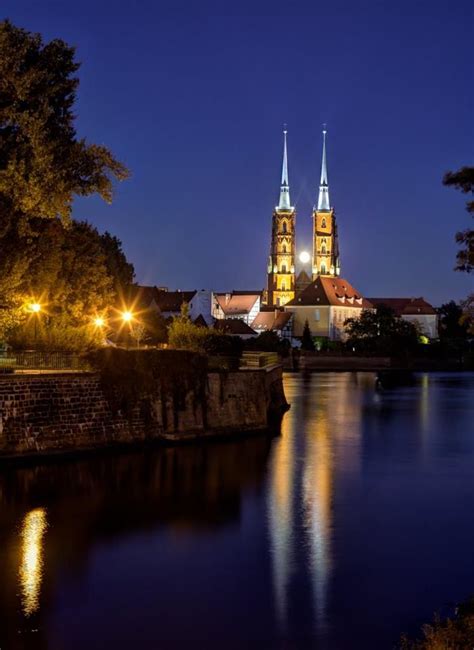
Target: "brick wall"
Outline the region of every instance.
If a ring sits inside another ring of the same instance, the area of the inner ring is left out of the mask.
[[[157,438],[177,440],[187,438],[265,429],[268,424],[269,413],[285,405],[282,385],[281,372],[279,368],[223,373],[209,372],[205,397],[200,397],[190,390],[177,405],[172,394],[161,395],[159,391],[140,398],[130,413],[116,404],[111,404],[102,388],[100,376],[96,374],[30,375],[7,375],[0,378],[0,456],[18,455],[99,447]]]

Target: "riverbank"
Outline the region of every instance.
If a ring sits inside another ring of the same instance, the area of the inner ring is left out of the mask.
[[[153,441],[177,443],[200,439],[233,437],[268,431],[277,427],[282,414],[288,407],[283,390],[281,366],[276,365],[265,368],[225,371],[205,371],[195,383],[164,381],[140,385],[130,375],[127,395],[118,385],[104,379],[100,372],[38,375],[21,374],[0,376],[0,459],[55,455],[104,448],[132,445]]]

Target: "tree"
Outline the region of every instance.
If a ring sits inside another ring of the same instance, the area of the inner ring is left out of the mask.
[[[100,236],[102,249],[105,255],[105,261],[109,275],[113,278],[114,288],[117,295],[123,295],[127,288],[133,283],[135,274],[133,265],[127,261],[125,254],[122,249],[122,244],[120,240],[106,231]]]
[[[307,351],[314,351],[315,347],[310,328],[308,320],[306,320],[304,326],[301,342],[301,349]]]
[[[184,349],[194,351],[205,352],[205,341],[209,336],[209,330],[194,324],[189,317],[189,308],[186,302],[182,304],[180,316],[174,317],[168,329],[168,339],[170,347],[177,349]]]
[[[5,20],[0,23],[0,338],[13,329],[20,336],[19,325],[28,326],[23,306],[34,295],[48,305],[48,314],[42,312],[42,323],[50,319],[49,336],[60,322],[63,330],[84,327],[93,311],[109,305],[119,287],[133,280],[133,267],[127,263],[119,241],[107,233],[101,236],[89,224],[70,221],[74,196],[86,196],[97,193],[106,201],[112,201],[113,180],[123,180],[129,173],[105,146],[86,143],[76,135],[74,107],[79,80],[76,75],[79,68],[74,49],[58,38],[45,44],[40,35],[30,33]]]
[[[392,309],[384,305],[379,305],[376,310],[362,310],[360,317],[347,319],[344,324],[347,337],[347,345],[369,354],[380,354],[401,355],[414,349],[418,342],[419,333],[416,325],[396,316]]]
[[[472,228],[456,233],[456,242],[461,245],[461,249],[457,254],[457,262],[454,270],[464,271],[470,273],[474,268],[474,230]],[[456,172],[447,172],[443,179],[443,184],[447,186],[451,186],[456,188],[467,194],[469,193],[474,194],[474,167],[469,167],[465,166]],[[474,218],[474,200],[467,202],[467,210]]]
[[[9,20],[0,22],[0,235],[16,224],[25,229],[28,218],[60,218],[65,221],[69,220],[74,196],[86,196],[97,193],[106,201],[112,201],[112,179],[122,180],[128,176],[126,168],[102,145],[89,144],[83,139],[78,139],[74,124],[74,107],[79,80],[75,75],[81,65],[75,60],[75,49],[57,38],[46,45],[39,34],[34,34],[15,26]]]
[[[439,309],[440,336],[443,338],[464,338],[467,336],[468,326],[463,309],[460,305],[456,304],[453,300],[444,304]]]
[[[62,348],[65,339],[69,350],[73,344],[73,331],[77,330],[77,344],[78,350],[88,339],[92,345],[100,339],[98,328],[91,327],[94,316],[104,314],[115,303],[117,278],[112,275],[107,264],[111,246],[109,240],[104,247],[104,239],[93,226],[85,222],[72,221],[66,228],[59,220],[31,219],[29,236],[17,236],[16,245],[10,251],[9,258],[13,265],[18,258],[24,267],[24,273],[17,277],[10,293],[21,307],[35,301],[42,305],[41,313],[33,316],[37,321],[36,329],[40,339],[35,342],[40,346]],[[1,334],[6,335],[18,345],[32,344],[31,329],[32,314],[18,307],[16,312],[18,316],[17,321],[12,323]],[[114,238],[118,251],[120,251],[120,241]],[[61,330],[70,333],[64,337]]]

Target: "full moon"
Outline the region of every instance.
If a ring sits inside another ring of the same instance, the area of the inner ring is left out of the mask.
[[[302,251],[299,256],[299,259],[302,264],[307,264],[310,260],[310,256],[308,252],[306,251]]]

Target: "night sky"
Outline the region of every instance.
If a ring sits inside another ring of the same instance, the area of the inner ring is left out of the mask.
[[[7,0],[1,4],[3,16],[26,29],[41,32],[46,40],[59,37],[76,46],[81,65],[77,123],[79,135],[106,145],[131,169],[132,177],[119,186],[111,207],[94,198],[76,201],[73,214],[119,236],[141,282],[174,288],[251,289],[264,287],[273,207],[278,199],[283,123],[288,123],[290,188],[292,203],[297,206],[297,250],[311,249],[311,208],[316,199],[320,167],[322,122],[327,122],[330,197],[338,217],[343,275],[367,296],[421,296],[438,304],[451,298],[460,299],[473,289],[473,278],[453,271],[456,249],[454,232],[472,225],[465,207],[466,196],[440,183],[444,172],[474,162],[474,5],[471,0],[415,2],[321,2],[263,2],[114,0],[50,1]]]

